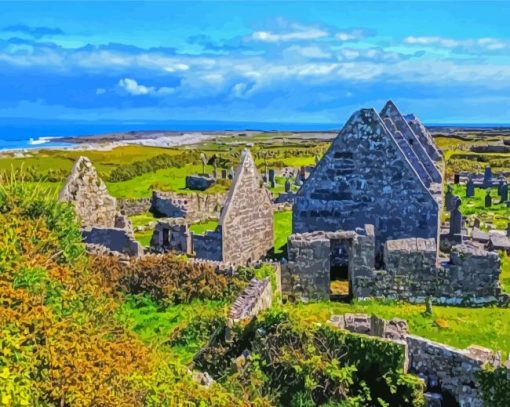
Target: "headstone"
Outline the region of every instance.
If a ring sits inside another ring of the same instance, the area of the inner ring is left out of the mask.
[[[501,203],[508,201],[508,185],[505,181],[500,187],[499,196],[500,194],[501,199]]]
[[[290,178],[286,178],[285,187],[285,192],[288,193],[291,191],[291,183],[289,179]]]
[[[475,188],[473,180],[470,177],[466,185],[466,197],[473,197],[475,194]]]
[[[218,176],[217,171],[217,167],[216,162],[214,162],[213,167],[213,178],[216,179],[217,179]]]
[[[450,235],[454,236],[455,235],[460,235],[462,230],[462,225],[463,221],[462,214],[460,211],[461,199],[457,196],[452,198],[453,204],[453,209],[451,210],[450,221]]]
[[[483,184],[485,187],[489,187],[492,186],[492,171],[490,166],[486,166],[484,173],[484,177]]]
[[[226,179],[227,177],[227,171],[226,169],[222,169],[221,172],[221,177],[222,179]]]
[[[446,194],[445,195],[445,206],[447,211],[451,211],[454,209],[453,204],[453,198],[454,198],[451,186],[449,185],[448,185]]]
[[[454,182],[455,184],[459,184],[460,182],[460,174],[455,173],[454,176]]]
[[[478,228],[480,228],[480,223],[481,223],[479,218],[475,218],[473,223],[473,227],[476,228],[480,229]]]
[[[306,179],[306,168],[304,167],[300,167],[299,176],[300,179],[303,183]]]
[[[268,171],[269,181],[271,188],[275,188],[275,170],[273,169],[269,169]]]
[[[490,194],[490,190],[487,190],[487,192],[485,198],[485,207],[491,207],[492,203],[492,199]]]
[[[235,175],[235,172],[233,167],[231,167],[229,175],[229,179],[233,179]]]
[[[508,222],[507,227],[507,237],[510,237],[510,222]]]

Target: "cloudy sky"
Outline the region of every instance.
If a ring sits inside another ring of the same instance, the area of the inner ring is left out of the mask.
[[[355,109],[365,106],[381,107],[386,99],[393,99],[404,112],[413,111],[427,123],[510,123],[510,2],[414,2],[396,3],[380,2],[323,2],[158,2],[86,2],[82,3],[48,2],[0,2],[0,118],[139,121],[189,120],[314,123],[343,123]]]

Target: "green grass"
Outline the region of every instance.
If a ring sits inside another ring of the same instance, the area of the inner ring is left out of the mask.
[[[214,231],[218,225],[218,221],[216,220],[210,220],[208,221],[194,224],[190,225],[189,230],[198,235],[202,235],[206,233],[208,231]]]
[[[144,230],[146,231],[135,232],[134,235],[135,239],[144,247],[146,247],[150,246],[150,242],[153,234],[153,230]]]
[[[287,304],[283,306],[297,323],[304,324],[325,323],[333,314],[354,313],[362,313],[373,314],[386,319],[397,317],[407,320],[411,333],[436,341],[460,348],[464,348],[472,344],[483,346],[496,350],[501,350],[507,355],[510,351],[510,308],[468,308],[433,306],[433,312],[431,316],[423,316],[425,307],[421,305],[383,303],[374,301],[364,301],[351,304],[330,302],[323,302],[304,304]]]
[[[274,242],[275,253],[283,253],[283,247],[286,245],[288,238],[292,232],[292,211],[278,211],[274,213]]]
[[[173,347],[169,345],[169,338],[174,331],[192,321],[193,317],[211,315],[226,315],[227,311],[227,307],[226,303],[218,301],[194,301],[189,304],[184,304],[165,306],[161,306],[155,303],[147,297],[139,296],[128,296],[126,300],[121,307],[117,317],[124,325],[137,334],[140,339],[145,343],[153,347],[170,352],[177,357],[184,363],[190,363],[194,354],[205,344],[201,343],[188,344],[186,347],[177,346]]]
[[[147,212],[142,214],[137,215],[129,216],[129,218],[133,226],[133,227],[144,226],[149,224],[157,220],[157,219],[151,212]]]
[[[466,186],[452,184],[454,195],[457,195],[461,198],[462,202],[460,209],[463,215],[466,216],[474,215],[480,218],[482,222],[482,229],[487,229],[486,224],[488,223],[492,223],[494,228],[501,229],[506,229],[508,221],[510,220],[510,208],[507,208],[505,203],[500,203],[500,199],[497,193],[497,188],[490,188],[492,199],[492,206],[488,208],[485,208],[485,198],[487,189],[475,188],[475,197],[466,198]]]

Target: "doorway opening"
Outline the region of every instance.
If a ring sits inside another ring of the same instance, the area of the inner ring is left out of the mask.
[[[349,248],[350,240],[330,240],[330,299],[332,300],[348,302],[351,298],[351,291],[349,273]]]

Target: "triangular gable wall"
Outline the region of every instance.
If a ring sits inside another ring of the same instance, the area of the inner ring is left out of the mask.
[[[437,147],[432,137],[425,127],[418,118],[413,114],[404,116],[413,131],[417,136],[422,145],[425,149],[433,161],[437,162],[443,160],[443,156]]]
[[[432,182],[438,183],[442,183],[442,177],[431,158],[407,122],[392,101],[388,101],[379,115],[384,119],[390,119],[394,124],[397,131],[401,133],[404,139],[408,144],[414,155],[419,162],[419,165],[411,155],[408,155],[412,164],[418,171],[420,174],[420,165],[424,168]]]
[[[354,114],[349,120],[298,193],[293,211],[293,233],[299,233],[320,230],[336,231],[341,230],[350,230],[369,224],[374,224],[376,228],[376,236],[380,242],[390,238],[419,237],[437,237],[438,225],[438,205],[397,141],[374,109],[362,109]]]
[[[249,151],[245,150],[242,154],[241,161],[236,170],[232,185],[221,213],[219,224],[222,232],[222,261],[241,265],[257,261],[266,254],[273,245],[273,210],[270,194],[262,183],[253,159]]]

